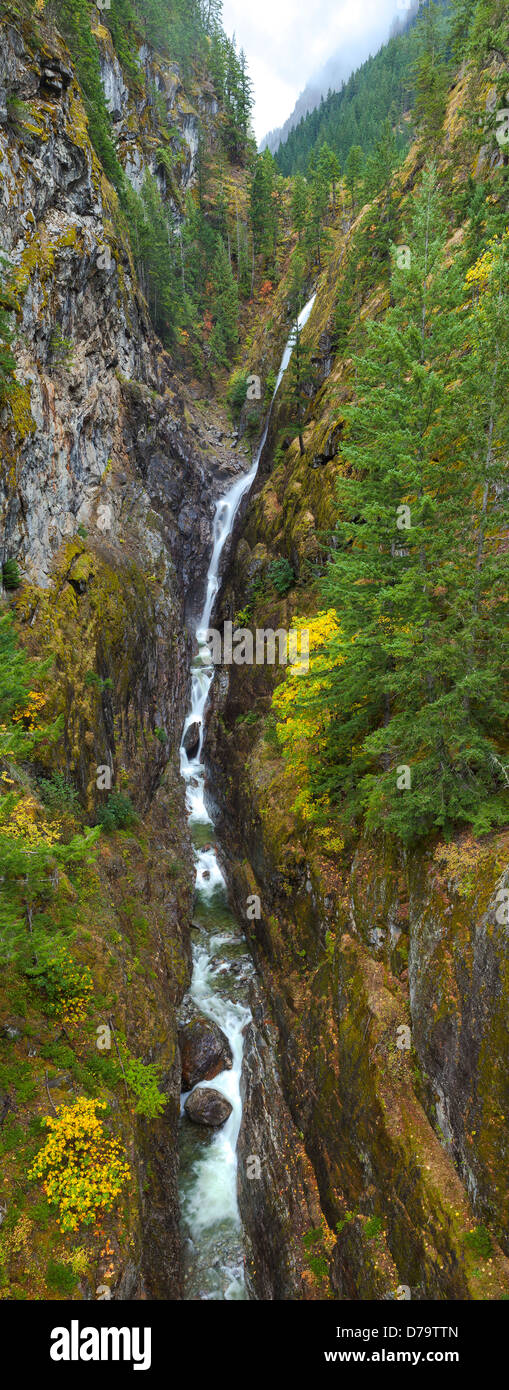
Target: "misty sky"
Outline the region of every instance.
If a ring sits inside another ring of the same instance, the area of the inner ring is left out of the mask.
[[[235,32],[238,44],[245,49],[254,86],[256,102],[254,115],[255,133],[258,141],[271,129],[282,124],[290,114],[298,96],[308,81],[330,56],[344,44],[366,40],[364,56],[376,49],[388,34],[392,18],[404,14],[406,0],[307,0],[240,0],[223,0],[223,20],[226,31],[230,36]]]

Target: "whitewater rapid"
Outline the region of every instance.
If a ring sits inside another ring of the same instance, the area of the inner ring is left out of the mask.
[[[198,651],[191,670],[191,704],[184,726],[180,751],[180,771],[186,785],[186,803],[193,841],[195,864],[195,902],[192,983],[185,1003],[189,1014],[198,1013],[217,1023],[229,1039],[234,1064],[207,1084],[221,1091],[232,1104],[232,1113],[222,1129],[208,1133],[184,1120],[181,1147],[181,1204],[186,1237],[185,1297],[193,1299],[245,1299],[242,1236],[237,1200],[236,1147],[242,1115],[240,1092],[244,1029],[251,1017],[248,1001],[248,988],[252,967],[241,928],[229,909],[226,882],[219,862],[213,822],[205,806],[205,770],[203,758],[206,706],[215,671],[206,637],[221,579],[221,560],[242,501],[254,482],[267,437],[274,400],[291,358],[294,336],[292,331],[286,344],[263,432],[251,469],[216,502],[213,526],[213,547],[208,571],[205,601],[195,632]],[[200,727],[194,756],[189,757],[184,745],[187,732],[194,723]],[[314,294],[299,315],[299,327],[304,327],[314,304]]]

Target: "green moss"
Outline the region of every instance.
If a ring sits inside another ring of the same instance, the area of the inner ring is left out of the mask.
[[[383,1228],[383,1220],[379,1217],[374,1216],[368,1218],[364,1224],[364,1234],[367,1239],[378,1239],[382,1232]]]
[[[18,439],[21,443],[34,433],[36,426],[31,411],[31,393],[29,384],[23,385],[17,381],[9,395],[8,404]]]
[[[68,1297],[72,1295],[77,1283],[77,1277],[69,1265],[54,1259],[49,1259],[46,1269],[46,1281],[50,1289]]]
[[[489,1233],[484,1226],[480,1225],[471,1231],[467,1232],[464,1238],[464,1243],[467,1249],[483,1259],[488,1259],[491,1255],[493,1251],[492,1241]]]

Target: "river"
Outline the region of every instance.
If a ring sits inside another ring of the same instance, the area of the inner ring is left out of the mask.
[[[180,1194],[184,1233],[185,1299],[245,1300],[242,1233],[237,1201],[236,1147],[242,1114],[240,1091],[244,1029],[251,1016],[248,1002],[249,982],[253,969],[240,925],[229,908],[226,882],[220,865],[214,824],[205,804],[204,742],[206,734],[206,708],[215,671],[205,639],[221,583],[221,562],[240,506],[254,481],[265,446],[274,400],[292,355],[293,331],[287,341],[261,439],[251,469],[216,502],[213,529],[213,544],[203,610],[195,628],[197,652],[191,671],[191,703],[184,727],[180,755],[181,774],[186,783],[186,801],[193,842],[196,872],[192,983],[184,1004],[184,1016],[198,1013],[216,1022],[229,1039],[234,1064],[207,1084],[223,1092],[232,1106],[232,1113],[221,1129],[208,1131],[182,1118],[180,1153]],[[187,755],[183,738],[194,723],[199,724],[199,745],[191,758]],[[314,294],[299,315],[299,327],[304,327],[314,304]]]

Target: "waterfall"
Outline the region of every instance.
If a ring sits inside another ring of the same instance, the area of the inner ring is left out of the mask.
[[[244,1027],[251,1017],[247,1001],[249,975],[252,971],[241,928],[228,908],[226,886],[214,842],[214,825],[205,806],[205,773],[203,757],[206,706],[215,670],[205,638],[220,585],[221,559],[242,501],[254,481],[267,438],[274,400],[291,357],[294,339],[292,332],[286,344],[261,440],[251,469],[216,503],[213,527],[213,543],[203,610],[195,628],[198,653],[191,670],[191,706],[185,722],[180,753],[180,772],[186,783],[186,803],[194,844],[196,884],[195,914],[199,939],[193,944],[193,977],[187,1001],[190,1008],[218,1024],[229,1039],[234,1065],[206,1084],[223,1092],[233,1109],[223,1128],[209,1135],[188,1124],[183,1129],[181,1160],[181,1192],[183,1219],[188,1232],[187,1247],[186,1298],[245,1299],[241,1232],[236,1193],[236,1147],[242,1112],[240,1092]],[[200,728],[194,756],[189,757],[184,745],[186,733],[195,722]],[[304,327],[314,304],[314,294],[299,315],[299,327]]]

